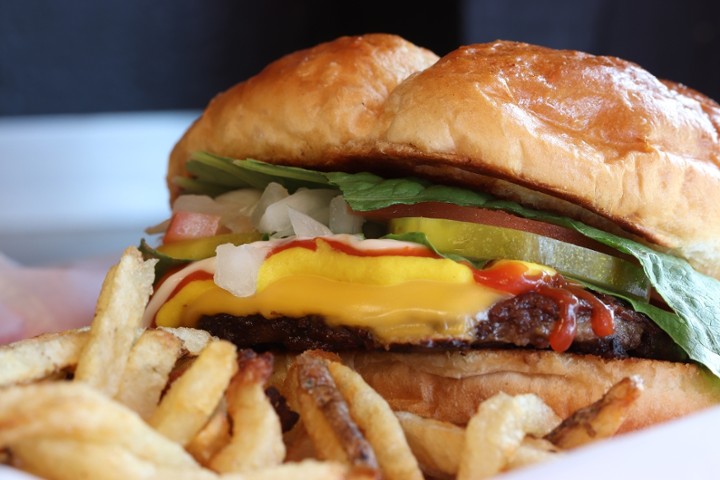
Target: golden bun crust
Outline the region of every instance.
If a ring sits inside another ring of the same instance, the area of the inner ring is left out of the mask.
[[[178,192],[171,179],[186,174],[185,163],[193,151],[203,150],[236,158],[252,157],[264,161],[322,169],[366,169],[410,173],[479,188],[540,208],[552,210],[612,231],[636,235],[689,260],[700,271],[720,279],[720,106],[702,94],[671,82],[663,82],[636,65],[619,59],[503,41],[462,47],[437,60],[436,56],[395,36],[378,34],[358,37],[346,37],[283,57],[254,77],[216,97],[171,153],[168,178],[173,199]]]
[[[707,373],[694,365],[641,359],[608,360],[593,356],[543,351],[509,350],[480,350],[468,352],[403,354],[399,353],[356,353],[343,355],[343,361],[358,371],[370,385],[386,399],[394,410],[407,411],[420,415],[458,424],[465,424],[483,400],[501,391],[509,394],[536,393],[562,418],[600,398],[613,384],[630,375],[639,375],[643,380],[645,389],[633,407],[621,431],[631,431],[678,417],[718,404],[720,400],[720,387]]]
[[[344,37],[287,55],[270,64],[257,75],[216,96],[172,151],[168,172],[168,184],[173,198],[179,193],[171,180],[177,176],[186,176],[185,163],[194,151],[206,151],[235,158],[253,158],[273,162],[315,168],[341,164],[344,158],[367,156],[373,142],[370,137],[389,93],[408,76],[429,66],[439,59],[435,54],[394,35],[371,34],[363,36]]]

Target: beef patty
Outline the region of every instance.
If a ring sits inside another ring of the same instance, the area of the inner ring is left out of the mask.
[[[238,317],[225,314],[201,317],[197,326],[216,336],[231,341],[241,348],[252,348],[257,351],[280,350],[299,352],[308,349],[322,349],[332,351],[365,350],[417,351],[430,350],[449,350],[487,348],[523,348],[550,349],[549,337],[559,317],[559,307],[554,299],[534,292],[529,292],[498,303],[489,310],[487,317],[477,324],[475,341],[457,340],[428,340],[417,343],[384,345],[367,329],[329,326],[318,316],[311,315],[298,318],[283,317],[267,319],[259,315]],[[598,298],[612,309],[614,316],[614,334],[600,338],[591,330],[591,306],[581,299],[577,312],[577,327],[575,339],[569,348],[570,352],[592,354],[608,358],[636,357],[680,361],[686,359],[686,355],[667,334],[644,315],[633,310],[624,302],[611,296],[597,294]]]

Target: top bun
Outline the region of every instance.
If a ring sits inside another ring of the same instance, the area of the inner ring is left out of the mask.
[[[700,271],[720,279],[720,104],[684,86],[660,80],[633,63],[614,58],[511,42],[499,42],[461,47],[439,60],[434,54],[389,34],[342,38],[288,55],[269,65],[261,73],[216,97],[171,153],[168,178],[173,198],[178,194],[171,178],[187,174],[184,165],[192,152],[201,150],[226,156],[323,169],[365,169],[415,174],[481,189],[535,207],[555,211],[617,233],[632,234],[689,260]]]
[[[411,74],[425,69],[438,60],[438,56],[395,35],[371,34],[358,37],[345,37],[285,56],[267,66],[257,75],[216,96],[204,112],[175,147],[171,155],[168,174],[168,182],[173,200],[179,192],[171,180],[179,175],[187,175],[185,163],[193,152],[204,151],[239,159],[248,158],[318,169],[337,167],[347,159],[367,157],[375,141],[372,135],[389,94]]]

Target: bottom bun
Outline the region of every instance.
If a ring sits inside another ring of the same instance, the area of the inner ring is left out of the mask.
[[[600,398],[613,384],[630,375],[639,375],[643,380],[645,389],[634,405],[620,432],[630,431],[675,418],[720,403],[720,381],[701,368],[690,364],[641,359],[612,360],[589,355],[579,355],[546,351],[514,350],[478,350],[478,351],[443,353],[356,353],[343,355],[344,362],[358,371],[372,387],[386,399],[394,410],[405,411],[461,425],[466,423],[483,400],[501,391],[509,394],[536,393],[562,418]]]

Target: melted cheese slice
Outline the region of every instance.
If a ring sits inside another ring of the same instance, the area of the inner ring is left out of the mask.
[[[412,280],[429,280],[444,283],[468,283],[473,281],[473,272],[468,266],[446,258],[393,255],[369,256],[351,255],[335,249],[322,239],[317,239],[315,250],[304,248],[291,248],[272,255],[263,262],[258,275],[257,288],[259,292],[283,277],[297,275],[308,275],[319,276],[353,284],[388,285],[396,285]]]
[[[473,282],[454,283],[423,280],[413,280],[393,285],[373,285],[349,283],[312,275],[294,275],[284,277],[268,285],[254,295],[247,297],[236,297],[215,285],[212,280],[192,282],[163,306],[157,314],[156,321],[159,326],[194,326],[202,315],[228,314],[238,316],[261,314],[267,318],[280,317],[300,317],[308,315],[321,315],[330,326],[347,326],[368,329],[383,343],[408,343],[431,339],[472,339],[472,331],[491,306],[509,295],[484,287]]]

